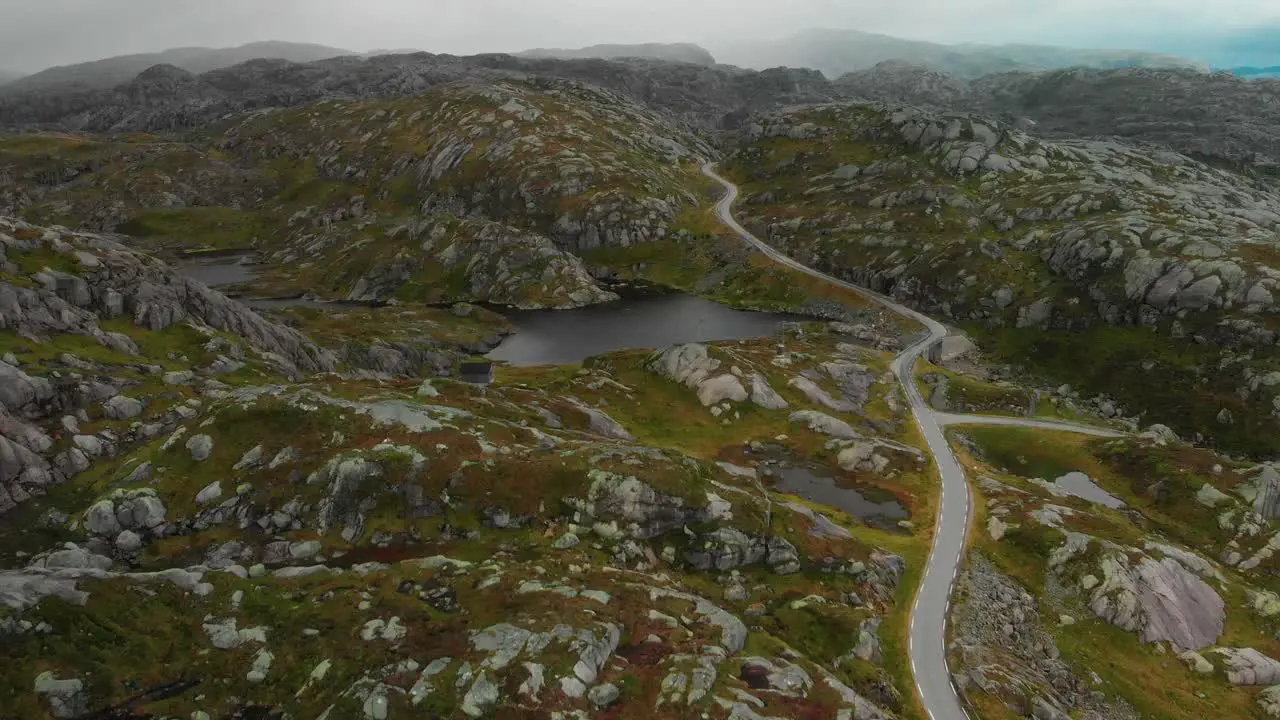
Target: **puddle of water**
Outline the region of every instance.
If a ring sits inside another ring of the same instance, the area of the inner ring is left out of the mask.
[[[895,527],[898,521],[908,519],[909,514],[903,506],[895,500],[876,502],[857,490],[838,486],[833,477],[823,475],[813,469],[801,466],[770,465],[772,483],[777,490],[836,508],[871,525],[879,527]]]
[[[1080,472],[1070,472],[1053,482],[1036,481],[1056,496],[1073,496],[1114,509],[1126,506],[1123,501],[1104,490],[1085,474]]]
[[[240,283],[248,282],[256,278],[260,271],[257,266],[241,263],[242,256],[219,259],[214,261],[185,262],[177,265],[176,269],[183,275],[199,281],[210,287],[217,287]]]
[[[688,295],[673,294],[634,298],[579,309],[559,311],[506,311],[515,332],[486,357],[518,366],[574,364],[596,355],[626,349],[657,349],[683,343],[767,337],[779,331],[785,323],[805,319],[798,316],[779,313],[743,311]]]

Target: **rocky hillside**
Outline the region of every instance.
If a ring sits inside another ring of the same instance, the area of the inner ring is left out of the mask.
[[[813,323],[776,338],[605,356],[579,370],[527,369],[485,389],[453,381],[364,377],[323,346],[105,237],[0,219],[0,410],[0,513],[0,636],[0,706],[19,717],[73,717],[145,694],[130,710],[182,717],[252,717],[270,710],[308,717],[491,716],[497,709],[681,717],[696,712],[887,719],[910,713],[910,682],[903,647],[907,602],[924,554],[931,500],[922,452],[888,363],[900,340],[881,320],[857,327]],[[794,469],[854,499],[853,488],[901,511],[889,518],[814,504],[775,488]]]
[[[87,131],[157,131],[200,126],[230,113],[256,109],[303,105],[327,99],[382,98],[410,95],[458,80],[497,81],[527,80],[532,77],[575,80],[616,91],[681,121],[709,128],[729,125],[756,108],[831,98],[831,87],[818,71],[780,68],[761,72],[641,59],[615,60],[591,59],[568,60],[519,58],[507,55],[457,56],[420,54],[367,57],[344,57],[303,64],[277,60],[258,60],[197,75],[173,66],[152,67],[130,82],[111,89],[84,91],[29,91],[0,96],[0,127],[38,126]]]
[[[850,103],[791,109],[756,116],[744,129],[727,166],[744,187],[742,213],[761,236],[802,260],[907,299],[919,307],[978,329],[1009,359],[1067,381],[1116,394],[1127,405],[1186,434],[1199,434],[1240,450],[1275,451],[1277,399],[1262,378],[1275,370],[1274,289],[1280,273],[1274,253],[1280,197],[1271,187],[1174,153],[1098,140],[1048,140],[978,116],[931,113],[906,106]]]
[[[1275,125],[1274,81],[1247,81],[1227,74],[1172,68],[1077,69],[1024,72],[949,73],[911,61],[891,60],[843,75],[834,82],[796,62],[757,72],[730,67],[642,59],[539,59],[497,55],[462,57],[419,53],[365,57],[343,57],[308,63],[260,60],[197,75],[171,65],[151,68],[117,87],[92,90],[35,90],[0,96],[0,127],[92,131],[165,131],[203,126],[233,112],[309,104],[326,99],[381,98],[404,96],[463,79],[484,82],[527,80],[532,77],[569,79],[613,90],[668,117],[699,129],[736,128],[746,115],[776,107],[841,99],[865,99],[906,102],[928,108],[1012,116],[1037,122],[1040,135],[1114,136],[1171,146],[1179,152],[1217,164],[1269,174],[1280,159],[1271,128]]]
[[[1178,443],[1167,428],[1158,427],[1129,440],[1093,440],[1031,429],[959,428],[954,437],[975,473],[983,510],[976,519],[978,538],[958,585],[949,650],[958,686],[985,718],[1063,717],[1128,718],[1275,717],[1280,689],[1280,644],[1276,641],[1277,590],[1272,539],[1277,530],[1276,493],[1280,475],[1271,464],[1242,463]]]
[[[1208,163],[1273,178],[1280,166],[1280,148],[1273,129],[1280,120],[1280,107],[1276,104],[1277,82],[1272,80],[1251,81],[1226,73],[1207,73],[1186,69],[1137,68],[1108,70],[1077,68],[1038,73],[1024,72],[991,74],[971,81],[919,65],[886,63],[844,76],[834,83],[840,91],[858,98],[907,103],[937,110],[979,112],[1034,121],[1036,133],[1045,136],[1106,136],[1165,146]]]
[[[237,249],[258,252],[266,271],[264,289],[276,294],[308,293],[336,299],[445,301],[478,300],[522,307],[569,307],[611,299],[572,252],[680,238],[704,198],[696,160],[713,152],[700,137],[618,93],[566,81],[532,80],[494,83],[459,82],[406,98],[331,102],[231,117],[183,137],[23,135],[0,141],[0,177],[6,178],[0,209],[39,221],[130,233],[156,250]]]

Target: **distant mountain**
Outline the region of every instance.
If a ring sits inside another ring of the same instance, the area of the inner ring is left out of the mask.
[[[706,66],[716,65],[716,58],[704,48],[690,43],[646,43],[644,44],[598,45],[577,49],[532,49],[517,54],[517,56],[536,59],[587,59],[591,58],[612,59],[631,57],[636,57],[688,63]]]
[[[362,54],[362,57],[375,57],[389,55],[402,55],[419,53],[424,51],[420,49],[405,48],[399,49],[379,49],[371,50]]]
[[[884,61],[893,60],[923,65],[964,78],[974,78],[998,72],[1046,70],[1078,66],[1104,69],[1130,67],[1169,67],[1207,69],[1203,64],[1183,58],[1151,52],[1123,50],[1093,50],[1031,45],[946,45],[849,30],[813,29],[778,40],[740,43],[713,49],[721,62],[756,69],[779,66],[814,68],[833,78],[852,72],[868,69]]]
[[[18,73],[14,73],[2,70],[0,70],[0,86],[2,86],[20,79],[22,75]]]
[[[254,59],[281,59],[297,62],[309,62],[338,56],[353,55],[350,51],[318,45],[272,41],[249,44],[233,48],[214,48],[192,47],[170,49],[162,52],[118,56],[96,61],[50,68],[5,85],[3,90],[7,92],[56,88],[63,89],[99,89],[110,88],[128,82],[145,70],[156,65],[170,65],[196,74],[232,66]]]

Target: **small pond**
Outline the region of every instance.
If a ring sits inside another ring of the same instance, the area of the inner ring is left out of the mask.
[[[874,527],[895,528],[898,521],[909,519],[909,515],[906,509],[887,492],[863,491],[838,486],[835,478],[818,469],[795,465],[774,465],[766,468],[772,472],[765,479],[779,491],[836,508]],[[877,500],[874,496],[883,496]]]
[[[1104,490],[1085,474],[1081,472],[1070,472],[1060,477],[1054,482],[1037,481],[1044,487],[1056,496],[1073,496],[1114,509],[1126,506],[1123,501]]]
[[[225,256],[215,260],[187,260],[173,265],[183,275],[199,281],[210,287],[217,287],[247,282],[256,278],[260,271],[256,265],[244,262],[249,256]]]
[[[627,349],[661,349],[675,344],[765,337],[775,334],[785,323],[808,319],[790,314],[736,310],[723,305],[682,293],[634,298],[579,309],[558,311],[503,311],[513,324],[514,333],[486,357],[518,366],[574,364],[596,355]]]

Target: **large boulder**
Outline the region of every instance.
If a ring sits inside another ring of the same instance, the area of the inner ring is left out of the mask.
[[[116,395],[106,401],[103,405],[104,416],[113,420],[126,420],[140,415],[143,410],[143,405],[139,400],[122,395]]]
[[[662,493],[634,477],[617,475],[603,470],[593,469],[588,474],[591,484],[583,508],[589,517],[596,520],[613,520],[622,523],[631,535],[640,539],[651,539],[689,524],[703,522],[710,519],[708,509],[692,507],[682,498]]]
[[[710,356],[707,346],[699,344],[686,344],[671,347],[652,357],[648,364],[650,370],[664,377],[683,384],[696,391],[700,402],[707,407],[726,401],[741,402],[747,400],[749,396],[738,377],[732,374],[715,374],[721,365],[720,361]]]
[[[837,438],[850,440],[857,439],[859,436],[848,423],[817,411],[804,410],[793,413],[789,418],[790,422],[807,426],[810,430]]]
[[[1145,556],[1135,566],[1123,553],[1104,556],[1101,563],[1102,580],[1092,591],[1089,606],[1097,616],[1123,629],[1138,632],[1144,642],[1170,642],[1180,650],[1197,650],[1213,645],[1222,634],[1225,622],[1225,606],[1221,597],[1207,584],[1171,556],[1158,560]]]
[[[748,399],[748,394],[736,376],[729,374],[724,374],[703,381],[698,387],[697,395],[703,406],[708,407],[724,401],[742,402]]]
[[[948,335],[930,348],[928,355],[930,361],[940,364],[946,364],[971,354],[976,351],[976,346],[967,336],[959,335]]]
[[[1244,499],[1252,504],[1253,510],[1267,520],[1273,520],[1280,519],[1280,471],[1273,465],[1269,463],[1260,465],[1254,469],[1252,478],[1246,483],[1241,484],[1236,490]]]
[[[584,402],[576,398],[568,398],[587,418],[590,431],[601,436],[621,440],[634,440],[633,436],[619,423],[606,413],[596,408],[591,407]]]
[[[649,361],[649,368],[656,373],[692,388],[696,388],[721,366],[720,360],[710,357],[707,346],[700,344],[686,344],[667,348]]]
[[[34,406],[50,401],[54,396],[54,391],[49,381],[43,378],[30,376],[17,367],[0,360],[0,404],[15,414],[27,411]],[[0,327],[5,326],[0,321]]]
[[[118,520],[113,502],[107,498],[97,502],[86,511],[84,519],[84,526],[87,531],[93,534],[105,537],[116,537],[121,531],[121,526]]]
[[[778,410],[785,409],[789,406],[788,402],[773,389],[765,376],[758,372],[752,374],[750,381],[751,387],[751,393],[750,398],[753,403],[760,407],[771,410]]]
[[[117,519],[121,528],[131,530],[156,532],[165,526],[167,511],[163,503],[155,494],[153,490],[147,488],[142,490],[127,491],[115,496],[114,507]]]
[[[1222,663],[1225,667],[1228,681],[1234,685],[1251,686],[1280,684],[1280,662],[1252,648],[1236,648],[1222,647],[1210,651],[1221,657]]]

